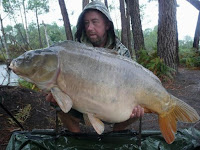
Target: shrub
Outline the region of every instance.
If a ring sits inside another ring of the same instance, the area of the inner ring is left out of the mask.
[[[180,60],[180,64],[186,67],[191,68],[199,67],[200,65],[200,56],[198,52],[194,49],[180,49],[179,56]]]
[[[173,79],[173,75],[175,72],[176,71],[172,68],[171,68],[164,64],[163,59],[162,60],[159,56],[158,58],[156,51],[151,52],[153,53],[147,52],[147,50],[142,50],[140,51],[139,52],[139,56],[140,56],[138,60],[138,64],[139,63],[143,66],[151,71],[163,81],[171,80]]]

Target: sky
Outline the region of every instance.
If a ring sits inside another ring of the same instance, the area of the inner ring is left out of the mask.
[[[177,7],[177,21],[178,25],[179,39],[184,39],[184,37],[188,35],[193,38],[194,36],[198,16],[198,12],[196,8],[195,8],[189,3],[185,0],[177,0],[179,7]],[[158,23],[158,3],[159,2],[155,1],[148,3],[147,1],[149,0],[139,0],[140,5],[145,4],[144,15],[142,22],[142,26],[143,30],[147,29],[148,28],[154,28]],[[59,2],[54,0],[54,1],[50,0],[50,11],[48,14],[40,15],[39,18],[41,24],[43,20],[44,22],[50,24],[54,22],[55,22],[60,26],[64,25],[63,24],[60,8],[58,3]],[[69,15],[70,23],[75,26],[77,22],[78,17],[82,10],[82,0],[65,0],[66,5],[67,9]],[[115,26],[115,28],[121,28],[120,16],[119,5],[119,1],[117,0],[108,0],[108,4],[115,4],[116,9],[115,10],[110,12]],[[36,22],[34,15],[29,13],[29,16],[33,16],[31,17],[27,17],[29,18],[28,22],[30,23],[31,21]],[[7,22],[5,23],[10,24],[8,20]]]

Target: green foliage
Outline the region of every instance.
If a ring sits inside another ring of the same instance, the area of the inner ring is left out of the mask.
[[[22,110],[21,108],[14,116],[20,123],[24,124],[27,119],[29,118],[31,110],[31,104],[26,105]],[[12,118],[8,118],[8,120],[9,124],[14,125],[15,124],[15,120],[14,122]]]
[[[189,36],[185,36],[183,40],[179,40],[179,48],[182,49],[191,49],[189,48],[193,47],[193,39]]]
[[[19,10],[20,5],[19,1],[15,0],[2,0],[3,7],[5,12],[7,12],[7,13],[12,15],[15,14],[15,11],[13,11],[18,9]]]
[[[30,89],[37,91],[39,91],[39,88],[35,86],[37,85],[34,84],[29,82],[22,79],[19,79],[18,82],[19,86]]]
[[[6,62],[5,50],[3,49],[1,49],[0,52],[0,64],[2,62]]]
[[[50,41],[51,44],[62,41],[66,40],[66,34],[64,34],[65,32],[65,30],[63,26],[61,27],[59,27],[55,22],[51,25],[47,25],[47,30]],[[44,32],[43,29],[42,32]]]
[[[140,52],[139,50],[139,56],[140,56],[138,60],[138,64],[139,63],[146,68],[150,70],[163,81],[172,80],[173,78],[173,74],[175,71],[175,70],[171,68],[164,64],[163,60],[157,56],[157,55],[156,51],[155,51],[151,53],[149,53],[145,50],[141,50]]]
[[[151,51],[155,49],[156,49],[157,45],[157,33],[158,27],[156,26],[155,25],[154,29],[149,29],[149,28],[145,30],[143,34],[144,34],[144,38],[145,46],[147,50]]]
[[[49,7],[48,3],[49,5],[49,0],[29,0],[28,3],[28,9],[33,10],[36,12],[37,12],[38,15],[40,15],[40,14],[49,12]]]
[[[189,68],[191,68],[200,67],[200,53],[198,52],[196,52],[196,50],[191,48],[189,49],[180,49],[179,55],[180,63],[180,64]]]

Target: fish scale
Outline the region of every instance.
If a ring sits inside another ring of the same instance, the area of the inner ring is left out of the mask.
[[[133,108],[138,105],[141,105],[145,110],[145,112],[152,112],[158,115],[159,119],[159,124],[161,132],[167,143],[171,143],[174,141],[177,121],[180,121],[188,123],[196,123],[199,119],[199,115],[193,108],[181,100],[168,93],[166,89],[162,85],[160,80],[151,72],[133,60],[114,54],[112,50],[100,48],[89,47],[81,43],[70,41],[65,41],[44,49],[27,52],[12,61],[10,67],[16,74],[34,83],[43,90],[47,90],[51,91],[60,108],[66,113],[72,108],[77,110],[84,114],[85,122],[90,122],[98,134],[104,133],[104,125],[103,121],[111,123],[116,123],[123,122],[129,119]]]

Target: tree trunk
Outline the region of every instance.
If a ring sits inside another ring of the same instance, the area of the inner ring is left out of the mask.
[[[84,8],[89,2],[89,0],[82,0],[82,9],[84,9]]]
[[[27,42],[29,44],[30,43],[29,38],[28,30],[27,23],[26,10],[24,1],[26,0],[23,0],[23,4],[22,2],[23,6],[23,8],[25,21],[25,29]]]
[[[200,1],[196,0],[187,0],[188,2],[194,6],[194,7],[200,11]]]
[[[10,60],[10,55],[9,51],[7,47],[7,43],[6,36],[3,25],[3,21],[1,17],[1,13],[0,16],[1,29],[3,37],[3,44],[6,51],[6,57],[7,55],[6,59]]]
[[[178,35],[178,31],[177,20],[176,22],[176,56],[177,68],[179,65],[179,46]],[[178,72],[178,69],[177,70]]]
[[[3,49],[4,48],[5,49],[3,40],[0,34],[0,41]]]
[[[15,15],[15,13],[11,13],[11,15],[16,25],[16,27],[18,31],[19,32],[25,46],[26,44],[29,45],[25,39],[23,35],[19,26],[17,25],[18,23],[16,18],[17,18]],[[11,4],[9,0],[9,8],[11,12],[14,12],[14,9],[13,9]]]
[[[127,24],[127,32],[128,44],[128,48],[130,52],[132,58],[133,54],[131,42],[131,37],[130,22],[130,16],[129,5],[129,1],[127,0],[125,0],[126,4],[127,8],[126,6],[126,10],[127,22],[126,20]]]
[[[172,0],[168,1],[164,0],[159,0],[159,11],[158,30],[158,43],[157,41],[158,56],[163,59],[165,64],[170,67],[176,70],[177,72],[178,68],[178,64],[177,59],[178,54],[177,49],[177,30],[176,21],[177,23],[176,16],[176,0]]]
[[[136,57],[137,60],[139,57],[139,53],[138,55],[139,50],[144,49],[145,49],[144,41],[144,37],[143,34],[141,21],[140,17],[139,0],[128,0],[129,2],[129,9],[131,18],[132,28],[133,37],[135,53]]]
[[[47,44],[48,48],[50,46],[49,41],[47,30],[46,25],[43,20],[42,24],[43,23],[45,34]]]
[[[64,25],[66,34],[67,40],[73,40],[73,38],[71,28],[69,19],[67,9],[66,11],[66,6],[64,0],[59,0],[59,3],[62,15],[64,21]]]
[[[127,47],[128,47],[128,43],[127,30],[127,22],[126,24],[127,20],[126,18],[125,11],[124,0],[118,0],[120,1],[120,5],[121,19],[122,32],[121,33],[121,40],[123,44]]]
[[[199,48],[199,44],[200,30],[200,13],[199,11],[198,19],[196,27],[194,39],[193,44],[193,48],[195,48],[198,52]]]
[[[104,0],[105,5],[108,9],[108,4],[107,0]]]
[[[37,11],[37,7],[35,12],[36,14],[37,25],[39,37],[40,47],[41,49],[43,47],[41,37],[40,29],[38,17]]]

